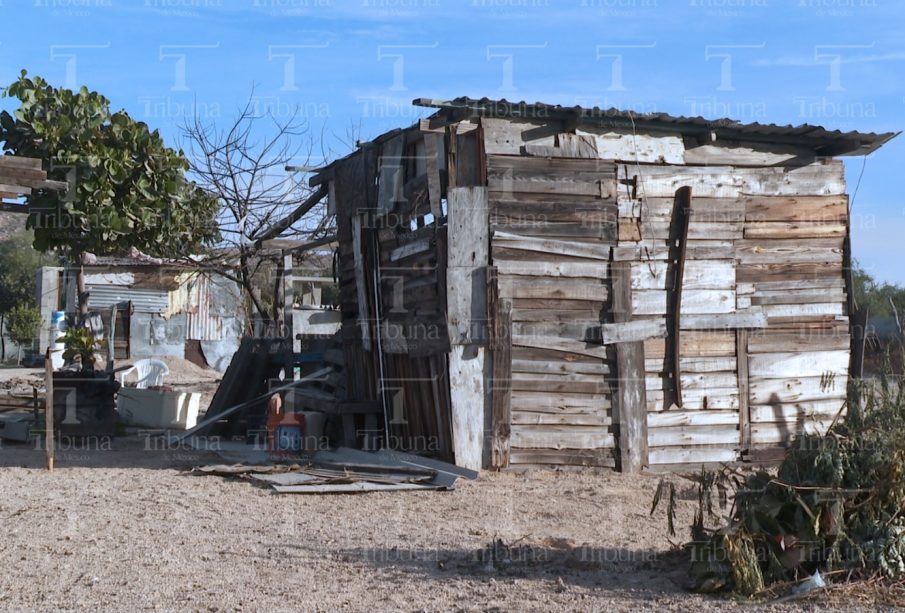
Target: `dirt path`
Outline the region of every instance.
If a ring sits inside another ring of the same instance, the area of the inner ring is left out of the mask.
[[[109,449],[61,451],[55,473],[42,471],[42,452],[5,443],[0,454],[0,522],[4,534],[0,550],[0,611],[27,611],[627,611],[827,610],[816,605],[748,606],[684,592],[684,559],[670,551],[662,513],[652,519],[647,512],[659,477],[552,473],[490,474],[475,482],[461,482],[454,492],[409,492],[324,496],[275,495],[246,481],[188,475],[183,469],[216,460],[194,451],[148,451],[140,439],[117,439]],[[688,524],[694,506],[690,499],[680,502],[680,527]],[[497,538],[510,548],[498,548],[497,564],[485,548]]]

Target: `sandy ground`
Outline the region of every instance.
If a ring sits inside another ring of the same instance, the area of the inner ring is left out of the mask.
[[[0,553],[0,611],[641,611],[832,610],[827,602],[754,605],[686,593],[683,556],[672,551],[661,510],[653,519],[647,514],[659,476],[544,472],[489,474],[474,482],[461,481],[453,492],[406,492],[319,496],[279,495],[242,479],[190,475],[185,469],[218,460],[192,450],[149,451],[147,441],[134,437],[94,443],[101,449],[63,449],[53,474],[43,469],[43,453],[33,447],[3,443],[0,459],[0,524],[4,530]],[[679,526],[688,525],[693,509],[691,491],[684,481]],[[498,538],[510,548],[495,566],[486,547]],[[854,610],[847,604],[834,610]]]

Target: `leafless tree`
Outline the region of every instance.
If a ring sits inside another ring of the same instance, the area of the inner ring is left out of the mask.
[[[322,140],[313,138],[309,126],[294,113],[286,118],[275,118],[252,92],[248,102],[228,126],[220,127],[195,116],[183,126],[186,153],[191,165],[190,172],[196,182],[220,199],[219,223],[222,241],[202,262],[202,266],[236,282],[241,286],[251,307],[268,323],[270,318],[267,306],[256,289],[271,261],[262,254],[262,241],[279,237],[317,241],[333,232],[327,212],[323,189],[312,189],[307,185],[308,171],[314,163],[321,165],[327,156],[314,157],[315,144]]]

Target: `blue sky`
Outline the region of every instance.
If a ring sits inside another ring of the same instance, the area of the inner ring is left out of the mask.
[[[845,130],[897,131],[905,127],[905,4],[898,0],[118,0],[0,0],[0,83],[10,83],[22,67],[59,85],[86,85],[105,94],[115,106],[160,129],[170,144],[178,145],[179,125],[194,112],[211,121],[226,123],[254,92],[257,105],[281,117],[297,106],[319,139],[323,133],[328,150],[341,155],[351,147],[350,133],[365,139],[426,114],[409,103],[415,97],[449,98],[462,95],[601,106],[784,124],[812,123]],[[864,164],[853,210],[854,256],[879,279],[905,284],[905,198],[898,185],[905,153],[905,135],[868,158],[847,158],[848,191],[853,194]]]

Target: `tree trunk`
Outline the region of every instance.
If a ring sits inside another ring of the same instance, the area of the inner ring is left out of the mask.
[[[6,357],[5,354],[5,337],[3,333],[3,329],[5,324],[5,314],[0,314],[0,363],[4,362]]]
[[[86,281],[81,253],[76,253],[77,279],[77,296],[79,311],[78,325],[83,325],[87,319],[88,313],[88,304],[89,294],[86,288]]]

